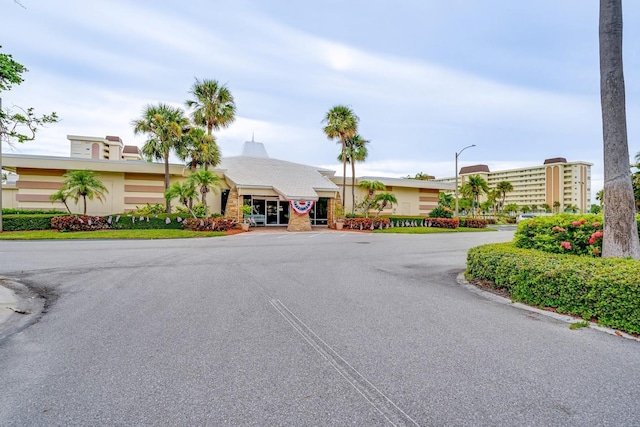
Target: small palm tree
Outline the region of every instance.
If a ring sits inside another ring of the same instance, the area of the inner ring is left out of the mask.
[[[440,191],[439,196],[438,204],[443,207],[448,207],[446,208],[452,209],[452,207],[454,203],[454,198],[452,194],[448,193],[441,192]]]
[[[554,201],[553,204],[553,206],[557,214],[559,211],[559,209],[561,205],[559,201]]]
[[[479,205],[479,196],[488,192],[488,185],[486,181],[478,175],[473,175],[468,177],[467,182],[463,185],[462,189],[462,193],[472,199],[472,215],[475,216],[475,207]]]
[[[378,217],[381,211],[387,207],[387,206],[391,206],[398,203],[396,197],[391,193],[384,192],[386,193],[380,193],[375,196],[374,200],[376,204],[377,208],[377,212],[376,217]]]
[[[544,202],[541,206],[545,211],[547,213],[551,212],[551,206],[549,204],[545,203]]]
[[[64,196],[73,198],[76,204],[82,196],[84,206],[82,215],[86,215],[87,207],[87,199],[92,200],[95,198],[103,202],[104,197],[108,190],[101,181],[96,173],[90,170],[71,170],[63,175],[63,186],[61,191]]]
[[[170,187],[169,176],[169,156],[171,151],[179,148],[182,140],[183,132],[189,123],[182,110],[165,104],[160,104],[156,105],[148,105],[143,109],[141,118],[133,121],[132,122],[135,136],[142,133],[148,135],[148,138],[142,149],[142,153],[144,154],[148,161],[154,160],[164,160],[165,170],[165,177],[164,181],[165,191]],[[170,199],[166,201],[166,212],[171,213]]]
[[[327,124],[324,126],[323,131],[329,140],[337,140],[341,145],[341,149],[340,153],[347,153],[347,140],[355,136],[357,133],[359,118],[350,107],[342,105],[336,105],[327,112],[322,122]],[[346,163],[347,155],[342,156],[343,170],[342,200],[345,201],[346,179]]]
[[[68,213],[71,214],[71,211],[67,203],[68,195],[62,188],[55,193],[50,196],[50,200],[51,200],[53,204],[54,202],[59,201],[63,203]]]
[[[195,187],[193,181],[187,180],[183,182],[174,182],[164,193],[165,198],[172,200],[178,198],[180,201],[189,211],[194,218],[196,217],[191,207],[193,199],[199,197]]]
[[[203,204],[205,211],[205,217],[209,218],[208,208],[207,203],[206,196],[208,192],[212,191],[217,195],[217,191],[215,187],[222,187],[222,181],[220,177],[212,172],[207,170],[198,170],[191,175],[189,179],[193,184],[194,187],[199,187],[201,195],[201,200]]]
[[[501,193],[502,197],[502,206],[504,207],[505,204],[506,194],[512,191],[513,191],[513,186],[510,182],[506,181],[501,181],[496,185],[496,189]]]

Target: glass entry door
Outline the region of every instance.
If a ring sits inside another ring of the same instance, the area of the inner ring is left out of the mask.
[[[264,214],[266,223],[265,225],[282,226],[288,225],[289,217],[290,213],[289,208],[289,203],[286,201],[281,201],[275,198],[269,198],[253,197],[251,203],[252,204],[254,213]]]

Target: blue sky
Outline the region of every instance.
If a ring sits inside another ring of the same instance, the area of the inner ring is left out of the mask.
[[[337,1],[309,2],[240,0],[229,2],[207,1],[54,1],[21,0],[23,8],[8,0],[0,2],[2,50],[29,68],[24,84],[3,95],[3,105],[34,106],[40,112],[56,111],[63,121],[40,131],[37,141],[13,148],[14,153],[68,156],[67,134],[96,136],[119,135],[126,144],[143,145],[144,136],[134,137],[131,124],[146,104],[162,102],[183,106],[195,77],[225,81],[237,100],[237,120],[232,126],[216,135],[224,156],[238,155],[244,140],[263,141],[271,157],[340,170],[337,145],[323,136],[321,119],[334,104],[349,104],[361,118],[360,134],[371,141],[368,161],[357,166],[357,175],[402,176],[422,171],[440,177],[453,176],[455,152],[472,143],[477,145],[460,156],[460,166],[483,163],[495,170],[542,164],[545,158],[556,157],[593,162],[592,195],[602,187],[602,141],[599,88],[598,29],[598,1],[577,0],[541,0],[529,2],[503,0],[397,1]],[[623,3],[626,94],[630,153],[640,152],[640,2],[627,1]]]

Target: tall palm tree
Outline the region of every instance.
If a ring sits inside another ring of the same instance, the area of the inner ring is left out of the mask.
[[[207,203],[206,196],[208,192],[212,191],[217,194],[215,187],[221,187],[222,181],[220,177],[212,172],[207,170],[199,170],[190,175],[189,179],[193,184],[194,187],[199,187],[201,195],[201,200],[204,206],[205,212],[205,217],[209,218],[208,208]]]
[[[364,162],[368,155],[367,145],[370,141],[364,139],[358,134],[357,134],[347,140],[347,147],[345,151],[341,152],[337,159],[340,161],[345,161],[351,165],[351,178],[352,206],[352,215],[355,211],[355,162]]]
[[[235,120],[236,108],[234,97],[229,89],[224,84],[220,84],[217,80],[209,79],[200,80],[196,78],[195,82],[192,87],[189,93],[194,97],[192,99],[185,101],[186,106],[192,109],[192,119],[195,125],[207,128],[207,135],[212,135],[213,130],[218,130],[229,127]]]
[[[322,122],[327,124],[324,126],[323,131],[329,140],[338,140],[341,145],[341,153],[347,153],[347,140],[354,137],[357,133],[359,118],[350,107],[342,105],[336,105],[327,112]],[[345,201],[346,181],[346,163],[347,155],[342,155],[343,171],[342,200]]]
[[[142,112],[141,118],[132,121],[135,136],[142,133],[149,137],[141,150],[149,162],[153,159],[158,160],[164,160],[165,170],[164,185],[165,183],[165,192],[169,187],[169,157],[171,150],[174,150],[180,146],[183,133],[189,124],[188,120],[185,116],[183,110],[169,105],[161,103],[157,105],[146,105]],[[171,210],[170,200],[166,199],[166,212],[170,214]]]
[[[462,186],[462,191],[464,195],[472,199],[472,215],[475,216],[475,206],[479,206],[479,199],[480,195],[487,193],[489,191],[487,182],[482,178],[478,175],[472,175],[467,178],[466,183]]]
[[[513,186],[510,182],[506,181],[501,181],[496,185],[496,189],[501,193],[502,197],[502,205],[504,208],[505,204],[506,194],[513,191]]]
[[[198,197],[194,183],[189,180],[182,182],[174,182],[164,193],[165,198],[172,200],[178,198],[183,205],[187,208],[193,217],[196,218],[191,206],[193,199]]]
[[[603,248],[602,257],[629,257],[640,260],[640,245],[637,222],[635,218],[635,203],[630,175],[625,103],[625,91],[622,56],[623,25],[621,0],[600,0],[599,31],[600,59],[600,78],[604,152],[604,192],[605,196],[604,211]]]
[[[203,166],[206,171],[211,166],[216,167],[221,162],[221,153],[213,135],[207,135],[204,129],[199,127],[191,127],[183,136],[183,140],[180,149],[177,154],[180,159],[187,162],[187,166],[193,171],[199,166]]]
[[[87,199],[92,200],[95,198],[103,202],[106,193],[108,193],[108,189],[104,185],[97,174],[90,170],[71,170],[63,175],[63,185],[61,191],[64,196],[73,198],[76,204],[81,196],[84,204],[83,215],[86,215],[87,207]]]

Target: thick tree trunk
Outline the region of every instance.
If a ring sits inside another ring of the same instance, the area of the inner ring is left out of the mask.
[[[601,92],[604,150],[604,216],[603,257],[630,257],[640,260],[640,245],[635,214],[634,197],[632,188],[626,125],[625,94],[622,55],[622,11],[621,0],[600,0],[600,23],[599,27]]]

